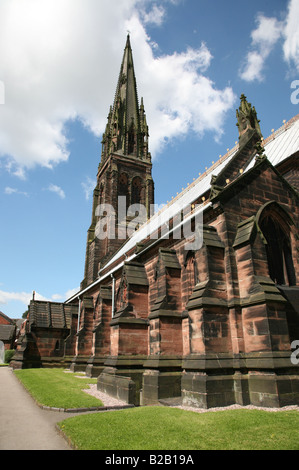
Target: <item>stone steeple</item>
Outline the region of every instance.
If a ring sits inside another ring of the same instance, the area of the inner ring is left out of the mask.
[[[102,153],[101,164],[105,163],[111,153],[116,153],[120,155],[128,155],[140,159],[150,161],[151,157],[148,151],[148,128],[142,98],[140,108],[139,106],[136,81],[131,44],[129,35],[128,35],[123,57],[115,96],[114,103],[109,112],[107,125],[102,142]]]
[[[134,217],[128,209],[137,203],[145,209],[144,213],[149,219],[154,201],[154,185],[152,177],[152,169],[151,156],[148,149],[148,138],[149,134],[143,101],[139,105],[131,44],[128,34],[120,71],[113,106],[110,107],[106,128],[103,135],[101,161],[98,168],[97,182],[93,195],[92,221],[87,236],[87,240],[84,279],[81,284],[82,288],[93,282],[98,276],[99,271],[127,239],[128,235],[128,226]],[[109,231],[107,226],[107,237],[99,239],[97,228],[104,218],[106,212],[103,208],[107,205],[113,208],[109,221]],[[140,221],[141,226],[147,219]]]

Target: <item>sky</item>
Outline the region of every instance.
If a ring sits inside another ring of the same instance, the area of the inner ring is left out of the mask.
[[[63,302],[78,290],[83,278],[87,231],[91,222],[92,198],[101,151],[101,138],[106,125],[109,108],[113,103],[121,62],[128,32],[130,33],[139,98],[143,97],[150,135],[149,145],[152,156],[155,187],[155,201],[158,205],[168,202],[238,141],[236,114],[242,92],[256,109],[262,132],[265,138],[299,112],[299,0],[209,0],[56,0],[0,0],[0,300],[0,311],[13,318],[20,318],[26,309],[35,290],[37,299]]]

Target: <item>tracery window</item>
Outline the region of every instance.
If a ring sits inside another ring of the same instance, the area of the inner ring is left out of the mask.
[[[140,204],[141,200],[141,178],[139,177],[135,177],[132,182],[131,199],[131,204]]]
[[[101,184],[99,194],[99,198],[98,202],[99,204],[103,204],[104,202],[104,188],[103,184]]]
[[[119,310],[123,308],[127,305],[128,301],[128,285],[125,275],[122,279],[116,295],[116,310]]]
[[[195,252],[191,250],[187,252],[184,265],[186,278],[187,294],[188,298],[190,297],[197,282],[197,268],[195,258]]]
[[[280,285],[296,285],[296,279],[292,256],[291,244],[288,227],[288,224],[274,215],[268,214],[265,215],[260,223],[260,228],[266,240],[266,249],[270,278],[276,283]]]
[[[118,188],[118,196],[125,196],[126,198],[126,206],[128,209],[129,203],[129,191],[128,178],[126,174],[125,173],[121,173],[119,177]]]

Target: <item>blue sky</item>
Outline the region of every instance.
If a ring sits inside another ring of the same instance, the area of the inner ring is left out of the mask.
[[[87,229],[91,220],[92,192],[100,159],[101,139],[110,106],[113,102],[127,31],[130,31],[139,96],[143,96],[149,125],[156,204],[166,203],[209,166],[237,141],[236,112],[242,92],[256,108],[264,138],[299,112],[298,99],[292,100],[293,86],[299,87],[299,0],[261,0],[248,2],[244,0],[155,0],[0,0],[0,204],[1,224],[0,247],[1,264],[0,281],[0,311],[16,319],[25,311],[35,289],[37,298],[63,301],[78,288],[83,277]]]

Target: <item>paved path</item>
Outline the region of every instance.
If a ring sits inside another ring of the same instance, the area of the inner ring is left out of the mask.
[[[9,367],[0,367],[0,450],[71,450],[64,438],[59,434],[55,427],[55,423],[64,419],[64,413],[43,410],[36,405],[34,401],[19,382]]]

